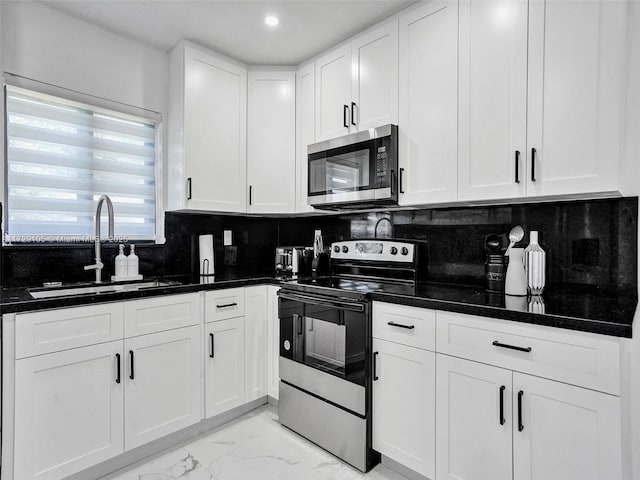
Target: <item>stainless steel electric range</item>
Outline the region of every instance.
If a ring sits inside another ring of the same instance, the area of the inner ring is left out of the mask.
[[[279,414],[280,422],[362,471],[367,471],[379,461],[379,456],[371,447],[372,384],[373,378],[371,321],[369,293],[378,291],[413,294],[419,281],[425,278],[428,268],[428,251],[426,242],[372,239],[337,242],[331,245],[330,276],[299,280],[285,283],[279,291],[280,347],[280,361]]]

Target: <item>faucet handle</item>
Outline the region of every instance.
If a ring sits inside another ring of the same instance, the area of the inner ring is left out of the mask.
[[[105,265],[101,262],[97,262],[97,263],[91,265],[87,265],[83,267],[85,271],[90,270],[101,270],[104,266]]]

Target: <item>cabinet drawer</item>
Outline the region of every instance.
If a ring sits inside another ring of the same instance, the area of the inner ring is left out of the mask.
[[[164,296],[126,302],[124,304],[124,329],[125,337],[129,337],[168,330],[198,324],[200,320],[200,298],[198,293],[193,294]]]
[[[435,311],[421,308],[377,302],[373,302],[373,336],[380,339],[429,350],[435,350]]]
[[[97,305],[42,311],[16,315],[16,358],[22,358],[121,339],[123,338],[123,303],[107,303]]]
[[[205,296],[205,321],[209,322],[239,317],[244,316],[245,309],[244,300],[244,288],[236,288],[232,289],[227,289],[216,291],[207,292]]]
[[[437,322],[436,343],[438,352],[469,359],[538,376],[613,394],[620,395],[620,343],[618,338],[601,336],[593,334],[550,327],[530,325],[488,318],[442,312],[437,312]]]

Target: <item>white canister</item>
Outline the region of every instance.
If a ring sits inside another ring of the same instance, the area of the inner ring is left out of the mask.
[[[505,285],[505,293],[508,295],[523,296],[527,296],[527,280],[524,263],[524,249],[520,248],[511,248],[509,252],[509,261],[506,274]]]

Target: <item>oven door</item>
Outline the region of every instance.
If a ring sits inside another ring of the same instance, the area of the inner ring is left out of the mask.
[[[366,386],[368,341],[368,304],[336,297],[323,297],[305,293],[284,292],[280,290],[279,294],[280,352],[281,357],[360,386]]]

